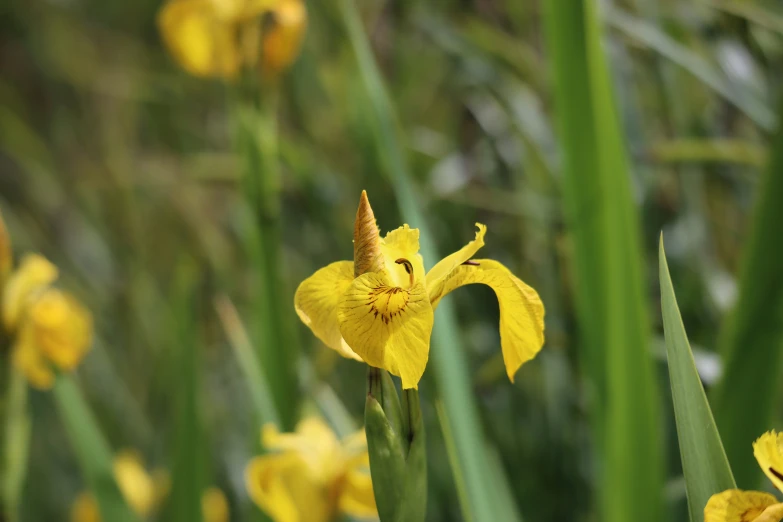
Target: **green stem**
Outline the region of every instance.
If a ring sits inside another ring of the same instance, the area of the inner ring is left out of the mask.
[[[27,405],[28,387],[25,378],[13,365],[9,365],[9,379],[8,402],[6,415],[5,450],[4,462],[5,466],[2,491],[6,518],[8,522],[17,522],[19,518],[19,506],[25,480],[27,468],[31,421],[27,411]]]
[[[245,163],[243,186],[247,200],[252,212],[255,226],[255,236],[252,240],[252,255],[259,274],[258,285],[257,334],[259,358],[270,387],[283,430],[291,430],[295,423],[297,408],[296,359],[298,351],[292,337],[288,308],[282,304],[291,301],[284,290],[280,258],[282,238],[280,212],[281,175],[278,159],[277,90],[271,88],[263,92],[260,106],[248,104],[242,106],[240,114],[241,128],[240,142]]]

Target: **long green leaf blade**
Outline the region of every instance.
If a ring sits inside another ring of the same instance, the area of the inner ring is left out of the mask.
[[[601,30],[596,3],[589,1],[553,0],[544,3],[544,19],[551,62],[554,69],[556,114],[564,163],[563,191],[566,215],[572,240],[578,317],[584,343],[582,350],[587,371],[595,391],[593,424],[601,461],[605,462],[601,483],[601,520],[612,522],[642,521],[657,522],[661,521],[662,455],[659,433],[659,412],[653,362],[648,350],[649,330],[643,287],[643,266],[638,232],[639,220],[632,196],[626,154],[601,41]]]
[[[121,522],[138,522],[138,518],[125,503],[113,476],[113,456],[108,444],[101,433],[93,416],[72,376],[63,374],[58,376],[53,389],[53,395],[69,440],[74,450],[83,474],[98,503],[102,520]]]
[[[753,441],[770,427],[780,390],[779,370],[783,361],[783,255],[783,243],[780,238],[780,225],[783,221],[783,208],[780,198],[783,193],[783,128],[779,128],[770,146],[770,161],[759,185],[741,270],[739,298],[732,316],[721,332],[720,346],[724,361],[724,376],[712,396],[716,418],[728,456],[739,484],[747,488],[755,487],[762,475],[748,449]]]
[[[669,271],[661,238],[659,250],[659,274],[661,290],[661,303],[672,395],[681,457],[685,480],[691,522],[702,522],[704,506],[713,494],[736,487],[735,482],[698,373],[680,314]],[[750,443],[745,449],[748,455],[752,455]]]

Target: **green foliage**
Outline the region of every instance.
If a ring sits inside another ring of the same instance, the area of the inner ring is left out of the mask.
[[[138,517],[129,509],[118,488],[113,475],[112,453],[99,428],[91,411],[73,378],[67,375],[58,375],[52,392],[67,435],[78,461],[86,482],[97,500],[102,519],[120,522],[138,522]]]
[[[712,495],[728,489],[737,488],[696,367],[682,320],[674,291],[661,236],[659,255],[659,274],[661,289],[661,304],[670,379],[678,437],[687,494],[691,522],[701,522],[704,517],[704,508]],[[745,451],[750,454],[750,444]]]
[[[601,480],[603,520],[618,522],[630,520],[655,522],[661,519],[662,454],[657,393],[652,360],[648,351],[649,330],[643,286],[643,268],[638,235],[638,216],[633,202],[625,150],[602,45],[601,29],[595,3],[556,0],[546,3],[545,18],[549,49],[554,71],[556,109],[564,162],[563,194],[570,235],[574,246],[572,268],[574,273],[579,322],[583,335],[580,345],[591,382],[598,392],[592,408],[604,467]]]
[[[783,207],[780,203],[780,196],[783,192],[783,129],[779,129],[770,146],[770,159],[758,188],[758,193],[742,263],[739,297],[732,316],[721,332],[721,352],[724,358],[724,376],[713,396],[716,419],[738,482],[744,488],[756,487],[762,475],[748,450],[752,442],[771,427],[781,391],[779,372],[783,359],[783,270],[783,245],[780,240],[779,223],[783,222]]]

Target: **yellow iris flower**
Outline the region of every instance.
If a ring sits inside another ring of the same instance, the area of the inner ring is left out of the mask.
[[[169,0],[159,13],[158,23],[164,42],[179,65],[195,76],[231,79],[236,77],[242,69],[260,69],[265,76],[275,76],[289,66],[298,55],[307,23],[307,14],[303,0]]]
[[[363,192],[356,218],[354,233],[354,262],[338,261],[318,270],[298,287],[295,297],[295,308],[300,318],[319,339],[342,355],[388,371],[400,377],[404,389],[416,388],[427,363],[435,308],[444,296],[459,287],[474,283],[482,283],[493,288],[499,301],[501,347],[508,376],[512,383],[517,370],[538,353],[544,343],[544,307],[536,291],[515,276],[499,262],[487,259],[471,259],[484,244],[485,226],[479,223],[475,239],[458,251],[444,258],[425,274],[423,260],[419,252],[419,231],[406,225],[390,232],[382,240],[365,192]]]
[[[771,494],[754,491],[744,491],[737,489],[733,489],[711,496],[704,510],[704,522],[779,522],[783,517],[783,505]],[[777,489],[783,491],[783,433],[778,434],[774,430],[764,434],[753,443],[754,455],[763,471]]]
[[[330,522],[340,513],[359,518],[378,518],[369,470],[369,459],[364,431],[359,432],[341,442],[324,422],[315,417],[300,421],[294,433],[281,433],[272,425],[263,426],[262,435],[262,444],[270,453],[254,458],[248,465],[246,471],[246,485],[250,498],[276,522]]]
[[[13,364],[24,374],[32,385],[41,389],[49,389],[54,381],[53,366],[64,371],[71,371],[79,364],[91,346],[92,336],[92,316],[74,297],[51,286],[58,276],[58,269],[41,255],[29,254],[23,258],[19,266],[6,280],[2,293],[2,318],[5,329],[14,336],[12,355]]]
[[[131,509],[142,518],[148,518],[158,509],[168,493],[170,487],[168,473],[161,469],[148,474],[139,455],[133,450],[123,450],[115,456],[113,464],[114,476],[123,497]],[[203,522],[228,522],[230,518],[227,499],[220,489],[212,487],[204,491],[201,498]],[[82,492],[72,504],[70,522],[101,522],[100,511],[95,497],[89,492]]]

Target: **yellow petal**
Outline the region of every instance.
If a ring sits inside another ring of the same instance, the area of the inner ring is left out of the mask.
[[[3,320],[5,327],[12,332],[18,325],[32,297],[54,281],[58,276],[58,269],[45,258],[37,254],[27,254],[21,261],[19,267],[8,280],[3,292],[2,304]]]
[[[770,522],[774,519],[763,519],[759,518],[768,507],[778,505],[775,497],[769,494],[755,491],[744,491],[735,489],[712,495],[704,509],[704,522]],[[774,521],[779,522],[779,517]],[[765,516],[773,512],[769,511]]]
[[[101,522],[100,514],[98,505],[93,495],[89,492],[82,492],[73,503],[70,513],[70,522]]]
[[[356,469],[351,469],[346,474],[343,480],[342,488],[339,499],[339,508],[341,512],[355,518],[377,518],[378,514],[373,489],[371,477],[369,473],[369,469],[362,470]]]
[[[209,487],[202,495],[201,499],[203,519],[204,522],[229,522],[230,518],[230,514],[228,502],[222,490],[216,487]]]
[[[409,288],[417,281],[424,282],[425,274],[423,260],[419,253],[419,230],[411,228],[406,224],[397,229],[389,232],[381,242],[381,249],[387,270],[395,286],[403,288]]]
[[[428,358],[430,339],[433,322],[433,310],[423,283],[418,281],[409,289],[395,287],[386,270],[378,273],[366,273],[356,278],[342,297],[338,309],[338,319],[343,337],[356,353],[372,366],[382,368],[401,378],[404,389],[416,388],[425,368]]]
[[[12,352],[12,363],[16,369],[22,373],[33,387],[43,390],[50,389],[54,382],[55,375],[49,363],[39,349],[36,341],[35,330],[32,322],[28,320],[23,323],[17,334]]]
[[[284,452],[289,451],[297,454],[308,467],[311,476],[327,482],[341,471],[340,444],[333,431],[320,419],[316,417],[309,417],[299,422],[294,433],[280,433],[274,424],[266,424],[262,429],[262,445],[269,450]]]
[[[783,433],[778,433],[773,430],[765,433],[754,442],[753,447],[755,456],[762,470],[775,486],[779,490],[783,491]]]
[[[309,474],[307,465],[294,451],[284,453],[266,455],[254,458],[249,464],[245,472],[246,485],[250,499],[276,522],[329,522],[334,509],[330,504],[323,485],[312,479]]]
[[[345,357],[362,360],[346,343],[341,335],[337,318],[337,309],[340,297],[344,294],[353,279],[353,263],[349,261],[340,261],[331,264],[317,271],[311,276],[303,281],[296,290],[294,302],[296,311],[303,323],[309,327],[322,342]]]
[[[158,14],[158,25],[164,42],[172,55],[182,68],[194,76],[232,78],[239,72],[240,60],[234,23],[226,18],[229,14],[223,13],[215,8],[215,2],[208,0],[170,0]]]
[[[484,238],[486,231],[486,226],[477,222],[478,231],[476,233],[475,239],[458,251],[451,254],[440,261],[426,274],[427,288],[430,295],[439,294],[443,294],[441,287],[449,275],[466,261],[472,258],[479,249],[484,246]]]
[[[73,370],[83,358],[91,346],[92,338],[92,318],[89,312],[73,297],[56,289],[47,289],[32,305],[30,311],[30,320],[34,326],[36,342],[40,351],[60,368],[64,370]]]
[[[449,276],[436,289],[437,293],[429,295],[434,308],[444,295],[461,286],[476,283],[486,284],[494,290],[498,299],[500,312],[500,337],[504,361],[509,379],[513,382],[515,373],[521,365],[533,358],[540,350],[544,342],[544,307],[536,291],[517,278],[505,267],[497,261],[480,259],[474,261],[477,265],[460,265],[450,272]]]
[[[269,11],[272,16],[272,26],[264,33],[263,44],[263,55],[262,68],[268,74],[277,75],[293,63],[299,53],[307,25],[307,13],[304,3],[300,0],[281,0],[275,8]]]
[[[157,496],[155,490],[155,483],[144,467],[140,457],[137,453],[131,450],[123,450],[116,455],[113,462],[113,468],[115,479],[122,494],[128,504],[134,512],[144,517],[148,516],[153,510],[155,506],[155,500]]]

